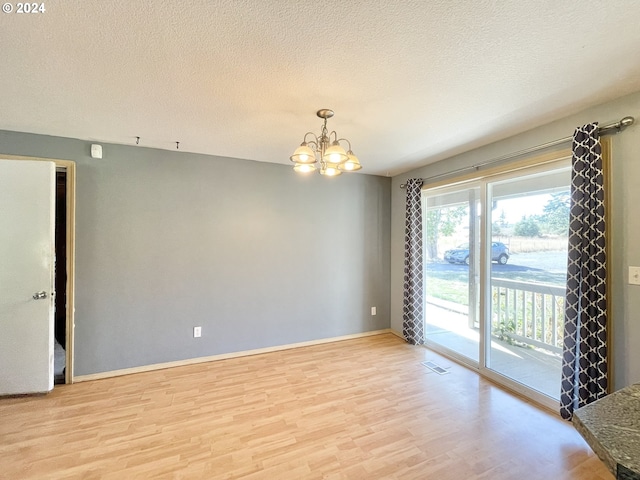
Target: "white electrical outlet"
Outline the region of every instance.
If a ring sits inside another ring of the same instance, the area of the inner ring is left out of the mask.
[[[201,337],[202,331],[200,326],[195,326],[193,330],[193,334],[194,338],[198,338]]]
[[[371,307],[371,315],[374,316],[377,314],[377,310],[375,306],[373,307]]]
[[[640,267],[633,266],[629,266],[628,279],[628,283],[631,284],[636,285],[640,285]]]

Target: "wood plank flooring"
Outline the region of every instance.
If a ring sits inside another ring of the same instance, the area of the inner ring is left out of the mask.
[[[503,390],[474,373],[423,348],[411,346],[391,334],[383,335],[57,387],[49,396],[0,399],[0,479],[125,479],[148,478],[185,479],[425,479],[444,480],[489,479],[493,480],[560,479],[612,480],[610,474],[569,423]],[[419,364],[430,359],[451,370],[441,377]]]

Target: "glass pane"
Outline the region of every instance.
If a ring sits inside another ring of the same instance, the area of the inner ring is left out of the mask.
[[[566,275],[570,172],[568,168],[488,184],[488,200],[492,206],[490,235],[492,240],[490,278],[490,346],[487,359],[487,367],[520,383],[559,400]]]
[[[427,343],[446,348],[477,363],[479,359],[478,277],[479,187],[451,190],[424,197],[425,227],[425,323]]]

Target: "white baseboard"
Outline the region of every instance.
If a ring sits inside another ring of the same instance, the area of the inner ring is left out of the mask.
[[[315,340],[297,343],[230,353],[216,355],[163,363],[148,365],[93,374],[74,376],[72,383],[89,381],[151,371],[195,364],[261,354],[291,349],[341,341],[383,334],[390,333],[401,336],[390,329],[379,330]]]
[[[403,334],[392,329],[389,329],[389,333],[391,333],[395,335],[403,340],[406,340]]]

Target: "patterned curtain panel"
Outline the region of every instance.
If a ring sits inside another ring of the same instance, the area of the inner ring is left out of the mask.
[[[606,395],[608,386],[607,369],[607,330],[606,269],[605,198],[601,149],[597,124],[588,124],[575,130],[573,141],[571,199],[564,337],[560,407],[561,416],[566,419],[572,418],[574,410]]]
[[[409,344],[420,345],[424,343],[423,298],[423,248],[422,241],[423,237],[422,222],[421,189],[422,179],[409,179],[406,184],[406,218],[405,241],[404,276],[403,319],[403,336]]]

